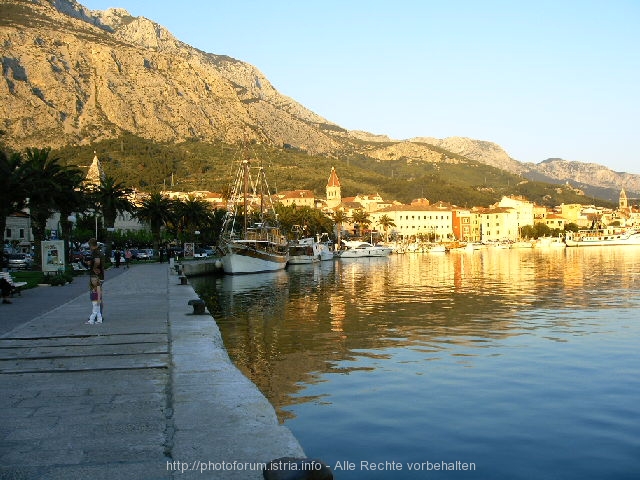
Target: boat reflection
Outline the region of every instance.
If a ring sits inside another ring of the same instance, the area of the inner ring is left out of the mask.
[[[317,382],[327,373],[364,368],[365,363],[353,360],[367,357],[384,358],[385,352],[399,348],[424,353],[429,360],[445,358],[463,347],[466,359],[489,354],[502,355],[493,348],[507,338],[527,335],[533,330],[554,325],[571,330],[575,317],[564,321],[562,312],[591,308],[614,308],[639,299],[631,294],[640,286],[640,276],[630,273],[640,268],[640,249],[619,249],[593,247],[588,249],[487,249],[466,255],[398,255],[382,258],[343,259],[339,261],[296,266],[285,271],[246,276],[213,277],[191,282],[207,303],[222,332],[226,348],[240,369],[255,382],[275,406],[281,420],[291,416],[286,406],[310,400],[300,395],[305,386]],[[544,321],[529,319],[531,311],[544,314]],[[618,292],[614,297],[595,294],[601,289]]]

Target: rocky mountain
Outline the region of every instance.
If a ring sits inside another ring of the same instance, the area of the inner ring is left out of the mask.
[[[466,157],[522,176],[530,180],[534,180],[555,183],[567,183],[584,191],[589,196],[596,196],[613,200],[617,199],[621,188],[631,192],[640,192],[640,175],[614,171],[602,165],[559,159],[548,159],[538,163],[520,162],[510,157],[504,149],[495,143],[461,137],[451,137],[443,139],[438,139],[429,137],[411,138],[412,142],[428,143]]]
[[[409,162],[461,162],[471,159],[532,179],[591,186],[618,192],[623,187],[640,193],[640,176],[613,172],[600,165],[550,160],[537,164],[522,163],[510,157],[498,144],[461,137],[441,139],[426,137],[403,140],[357,131],[348,131],[316,114],[294,100],[279,93],[256,67],[230,57],[201,51],[178,40],[165,28],[144,17],[133,17],[126,10],[115,8],[104,11],[92,11],[73,0],[0,0],[0,61],[2,65],[0,84],[0,142],[17,149],[33,146],[87,145],[129,133],[161,143],[191,140],[208,142],[219,140],[231,143],[252,140],[279,146],[287,145],[314,154],[333,156],[356,153],[378,160],[405,160]]]
[[[84,144],[130,132],[160,142],[174,142],[189,139],[208,141],[218,139],[227,141],[254,140],[293,145],[312,152],[332,152],[340,147],[339,139],[347,132],[276,91],[258,68],[229,57],[202,52],[179,41],[163,27],[143,17],[132,17],[123,8],[94,13],[73,0],[3,0],[0,4],[0,53],[3,80],[0,84],[2,122],[0,126],[7,144],[16,148],[30,146]]]

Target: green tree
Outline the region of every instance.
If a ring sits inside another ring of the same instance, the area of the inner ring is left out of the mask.
[[[25,188],[25,182],[22,155],[14,153],[8,157],[4,151],[0,151],[0,232],[5,232],[6,226],[6,220],[9,215],[24,208],[26,204],[27,192]],[[0,255],[0,262],[3,262],[4,249]]]
[[[338,247],[341,242],[342,230],[343,224],[349,220],[348,215],[344,211],[338,210],[333,213],[333,222],[336,226],[337,232],[337,241]]]
[[[60,208],[68,196],[73,194],[73,180],[79,175],[79,171],[73,167],[62,166],[58,157],[50,158],[50,148],[41,149],[31,148],[26,150],[26,158],[24,162],[24,171],[25,185],[28,190],[28,198],[27,202],[32,220],[31,225],[34,237],[36,266],[40,264],[40,245],[46,234],[46,223],[49,217]]]
[[[378,222],[382,227],[385,233],[385,241],[389,242],[388,241],[388,229],[391,227],[395,227],[396,225],[393,221],[388,215],[385,214],[380,217]]]
[[[133,192],[132,188],[127,187],[122,183],[116,181],[112,176],[106,176],[101,180],[100,185],[95,186],[91,189],[90,194],[98,209],[102,212],[104,225],[107,230],[107,237],[105,243],[107,245],[106,252],[109,257],[111,253],[111,239],[108,231],[113,231],[115,221],[118,215],[126,212],[133,214],[136,208],[131,201],[130,196]]]
[[[195,240],[195,231],[203,232],[211,229],[213,222],[213,214],[209,205],[206,201],[190,196],[187,199],[178,201],[175,209],[178,227],[179,237],[182,241],[187,240]]]
[[[370,225],[371,221],[368,217],[368,213],[360,209],[357,210],[352,213],[352,220],[357,231],[357,235],[361,235],[364,226],[365,230]]]
[[[575,223],[566,223],[564,229],[565,231],[578,232],[580,229],[580,227]]]
[[[149,223],[151,230],[153,241],[153,248],[158,250],[161,238],[161,228],[169,223],[174,217],[174,201],[158,192],[155,192],[145,198],[137,209],[135,214],[138,219],[144,222]]]
[[[75,169],[68,169],[62,176],[60,186],[65,193],[56,201],[60,215],[60,225],[62,232],[62,237],[65,241],[65,258],[70,261],[70,256],[69,251],[73,226],[73,222],[69,219],[73,213],[78,213],[84,211],[88,204],[88,200],[86,192],[83,187],[84,174],[79,170]]]
[[[285,234],[290,235],[295,231],[303,237],[312,236],[326,232],[332,231],[332,222],[330,218],[319,210],[312,208],[308,206],[298,207],[294,205],[286,206],[279,204],[275,207],[281,229]]]

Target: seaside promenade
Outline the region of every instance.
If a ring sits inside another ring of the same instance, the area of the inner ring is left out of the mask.
[[[127,270],[121,268],[106,271],[104,324],[84,324],[91,310],[86,277],[76,277],[73,283],[62,287],[39,287],[27,290],[0,309],[0,479],[166,479],[189,478],[231,480],[262,479],[261,465],[282,456],[305,457],[302,448],[287,428],[278,424],[273,407],[250,381],[230,362],[215,321],[209,314],[195,315],[188,301],[197,297],[190,285],[183,285],[167,264],[139,264]]]

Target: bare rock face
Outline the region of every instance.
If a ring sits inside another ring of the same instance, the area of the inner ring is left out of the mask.
[[[130,133],[158,142],[178,142],[186,140],[239,142],[255,141],[277,146],[289,145],[312,154],[340,155],[345,152],[362,154],[378,160],[403,160],[409,162],[455,162],[464,157],[530,178],[578,182],[599,187],[640,191],[640,176],[614,172],[600,165],[551,159],[538,164],[517,162],[496,143],[462,137],[435,138],[427,137],[400,140],[360,131],[348,131],[314,113],[294,100],[279,93],[256,67],[227,56],[203,52],[176,39],[167,29],[144,17],[133,17],[124,9],[114,8],[103,11],[92,11],[73,0],[0,0],[0,141],[13,149],[86,144]]]
[[[3,76],[0,86],[2,123],[0,127],[9,146],[16,148],[31,146],[56,146],[87,143],[129,132],[160,142],[173,142],[187,139],[236,141],[255,140],[280,145],[285,143],[315,152],[328,152],[339,145],[327,132],[342,130],[289,98],[278,93],[260,71],[251,65],[228,57],[204,53],[179,41],[166,29],[146,18],[134,18],[124,9],[112,9],[95,13],[70,0],[44,1],[10,0],[0,4],[0,56]]]
[[[414,142],[422,142],[431,144],[457,154],[516,174],[523,173],[525,169],[523,168],[521,163],[511,158],[504,149],[497,144],[488,141],[476,140],[464,137],[450,137],[443,139],[428,137],[410,139]]]
[[[560,159],[549,159],[537,164],[524,164],[533,170],[550,178],[561,180],[571,180],[578,183],[606,188],[616,187],[625,189],[636,192],[640,192],[640,175],[613,171],[606,167],[598,164],[564,160]]]

